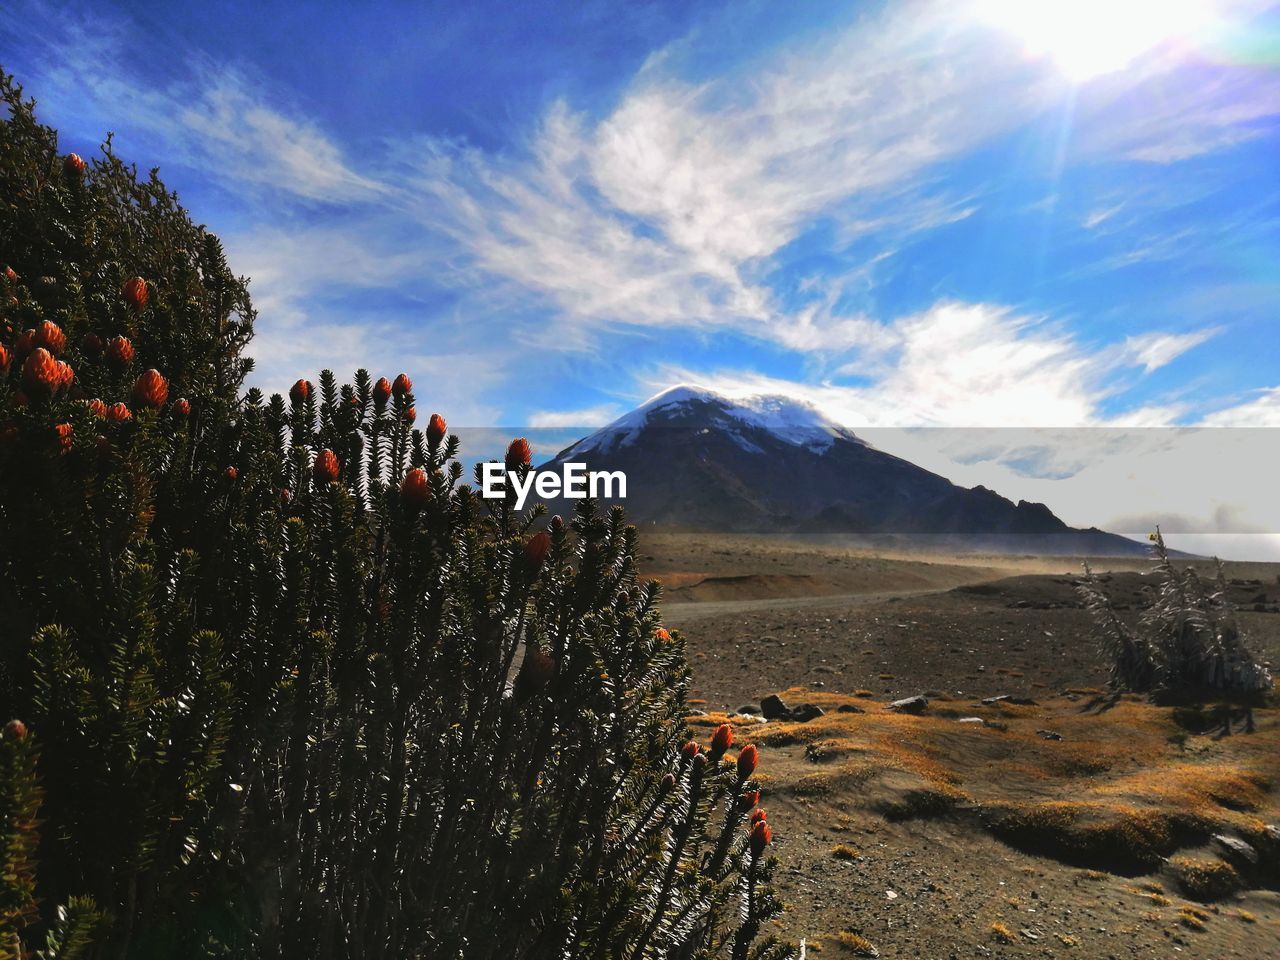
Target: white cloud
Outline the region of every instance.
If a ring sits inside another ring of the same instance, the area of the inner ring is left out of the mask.
[[[1185,411],[1177,406],[1147,406],[1118,417],[1104,412],[1101,404],[1125,385],[1118,375],[1137,365],[1149,371],[1207,338],[1207,334],[1155,335],[1115,347],[1092,348],[1045,321],[996,305],[943,301],[920,313],[882,326],[879,350],[836,371],[841,378],[870,377],[868,385],[849,386],[836,381],[809,385],[733,370],[707,375],[679,367],[661,368],[644,385],[652,391],[688,379],[736,397],[750,393],[780,393],[810,400],[849,426],[1071,427],[1106,424],[1145,425],[1170,424]]]
[[[1216,335],[1217,330],[1205,330],[1181,334],[1167,334],[1156,332],[1126,338],[1125,349],[1128,354],[1149,373],[1166,365],[1185,353]]]
[[[10,12],[9,25],[21,21],[30,38],[38,38],[39,101],[56,109],[62,128],[91,139],[100,138],[117,125],[126,126],[125,153],[152,157],[161,156],[241,189],[250,184],[305,201],[344,202],[370,199],[384,189],[374,180],[354,171],[337,144],[302,113],[281,107],[282,92],[191,50],[185,51],[187,76],[165,84],[143,76],[136,61],[140,51],[130,23],[71,8],[54,10],[35,2]]]
[[[1280,385],[1261,391],[1252,399],[1231,407],[1218,411],[1203,418],[1201,422],[1205,426],[1224,427],[1280,427]]]
[[[671,77],[662,58],[641,74],[613,112],[595,123],[559,102],[548,111],[525,156],[495,156],[441,142],[426,143],[419,183],[422,221],[447,230],[479,271],[544,296],[569,327],[643,326],[730,327],[794,350],[842,350],[874,344],[881,335],[875,322],[836,309],[837,291],[821,291],[799,305],[782,303],[761,276],[767,260],[823,217],[833,220],[845,242],[871,226],[890,223],[899,231],[963,219],[976,208],[930,197],[924,173],[936,163],[961,154],[1028,115],[1038,103],[1038,83],[1011,57],[992,70],[990,40],[939,5],[926,5],[858,22],[840,34],[791,50],[753,73],[691,84]]]
[[[617,403],[606,403],[590,407],[573,410],[549,411],[536,411],[528,417],[528,427],[540,429],[591,428],[602,426],[612,421],[626,411]]]

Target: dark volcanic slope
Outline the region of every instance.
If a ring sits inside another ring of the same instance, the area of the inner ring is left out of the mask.
[[[691,530],[867,534],[951,535],[970,544],[1030,552],[1104,555],[1144,553],[1144,545],[1102,531],[1069,528],[1043,504],[1011,501],[981,486],[969,489],[869,445],[806,405],[775,396],[734,402],[708,391],[679,387],[663,393],[640,408],[561,452],[547,467],[582,461],[592,470],[623,470],[628,480],[627,512],[633,521]],[[555,511],[569,509],[565,502],[550,504]]]

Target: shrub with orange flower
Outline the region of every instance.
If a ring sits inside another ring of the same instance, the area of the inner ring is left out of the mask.
[[[132,397],[136,405],[145,409],[158,410],[168,401],[169,385],[165,377],[157,370],[153,368],[147,370],[136,379],[132,389]]]
[[[419,508],[428,503],[431,497],[431,490],[426,472],[421,468],[412,468],[405,473],[400,486],[400,493],[403,500],[412,507]]]
[[[744,780],[750,777],[755,771],[758,765],[759,759],[758,748],[753,744],[749,744],[741,750],[737,759],[737,768],[738,776]]]
[[[46,320],[34,331],[34,341],[35,345],[43,347],[56,356],[62,353],[66,346],[66,336],[60,327],[51,321]]]
[[[48,350],[42,347],[37,347],[27,356],[22,369],[22,384],[27,393],[36,397],[51,397],[64,386],[67,375],[63,367]]]
[[[516,438],[509,444],[505,457],[505,466],[508,471],[515,471],[520,468],[531,466],[532,454],[528,441],[524,438]]]
[[[123,336],[116,336],[109,341],[106,348],[106,356],[109,364],[117,369],[122,370],[130,365],[134,359],[135,353],[133,346],[129,339]]]
[[[335,453],[328,449],[323,449],[317,454],[313,466],[313,475],[319,483],[332,483],[338,479],[340,471],[340,463]]]
[[[142,311],[147,307],[149,300],[149,293],[147,281],[143,278],[135,276],[126,280],[122,286],[122,297],[129,306],[136,311]]]

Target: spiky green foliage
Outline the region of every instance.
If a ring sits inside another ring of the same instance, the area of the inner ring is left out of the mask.
[[[1095,634],[1110,669],[1112,685],[1119,689],[1174,697],[1217,696],[1247,700],[1271,689],[1273,681],[1268,670],[1250,653],[1228,597],[1228,587],[1221,562],[1216,561],[1216,581],[1208,587],[1191,566],[1179,568],[1172,563],[1160,531],[1152,535],[1154,571],[1159,586],[1154,600],[1132,628],[1119,617],[1087,563],[1080,591],[1095,623]]]
[[[515,512],[511,499],[485,502],[463,483],[456,436],[432,441],[413,428],[413,393],[383,396],[363,370],[345,387],[328,371],[293,400],[240,392],[253,310],[210,235],[194,225],[154,174],[143,183],[108,151],[82,174],[65,169],[55,141],[7,77],[0,81],[10,116],[0,128],[0,263],[8,370],[0,379],[0,638],[3,703],[35,731],[26,747],[7,749],[1,789],[7,870],[0,880],[7,948],[28,957],[38,943],[49,958],[255,957],[268,958],[785,958],[792,950],[759,933],[778,908],[767,887],[771,861],[747,850],[741,795],[751,783],[727,758],[682,756],[688,673],[681,641],[660,628],[656,586],[636,578],[636,530],[586,504],[567,524]],[[49,395],[22,389],[23,332],[46,319],[64,330],[75,383]],[[168,379],[169,401],[155,410],[129,398],[135,375],[152,366]],[[102,355],[90,338],[130,337],[138,355],[127,367]],[[151,301],[141,310],[121,295],[122,280],[145,278]],[[112,421],[94,401],[131,403],[131,417]],[[550,538],[543,560],[525,542],[544,525]],[[316,469],[329,451],[337,460],[336,481]],[[426,481],[401,491],[408,470]]]

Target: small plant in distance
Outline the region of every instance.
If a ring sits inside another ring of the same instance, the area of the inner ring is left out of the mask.
[[[286,398],[242,390],[254,315],[245,286],[226,266],[217,239],[195,224],[154,174],[142,180],[110,151],[91,161],[65,156],[10,77],[0,74],[7,115],[0,131],[0,575],[0,701],[13,721],[0,742],[0,960],[158,958],[514,958],[783,960],[795,951],[761,932],[780,907],[770,891],[772,827],[757,806],[756,747],[734,746],[727,726],[705,746],[691,741],[684,720],[689,677],[680,637],[662,629],[655,585],[636,577],[636,530],[587,501],[567,522],[485,501],[463,483],[457,441],[437,414],[419,431],[409,378],[299,381]]]
[[[1272,676],[1248,649],[1227,594],[1228,587],[1222,564],[1218,560],[1216,582],[1208,587],[1191,566],[1180,569],[1172,563],[1159,529],[1150,536],[1159,588],[1155,600],[1132,627],[1121,619],[1087,563],[1079,589],[1094,621],[1097,640],[1110,668],[1113,689],[1150,694],[1159,701],[1185,703],[1200,699],[1221,701],[1228,706],[1224,732],[1231,732],[1230,703],[1244,705],[1247,731],[1253,732],[1252,708],[1273,686]]]

